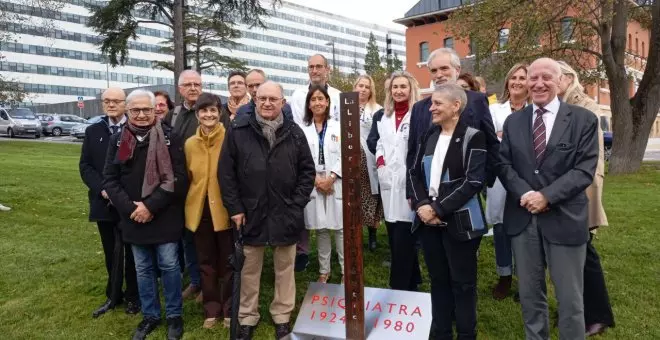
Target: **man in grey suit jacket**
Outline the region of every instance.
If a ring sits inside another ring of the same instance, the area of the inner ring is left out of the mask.
[[[545,281],[545,267],[547,264],[559,304],[559,325],[560,339],[585,339],[585,328],[583,310],[583,272],[588,238],[588,200],[584,190],[592,183],[598,159],[597,120],[595,115],[586,109],[560,102],[557,95],[561,72],[558,64],[550,58],[540,58],[529,66],[527,83],[533,103],[523,110],[510,115],[504,125],[500,153],[499,176],[508,193],[505,207],[504,218],[507,234],[512,237],[512,245],[519,281],[519,291],[527,340],[549,339],[547,292]]]

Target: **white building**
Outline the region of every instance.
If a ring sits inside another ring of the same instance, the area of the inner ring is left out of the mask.
[[[86,0],[68,0],[59,12],[39,11],[24,5],[21,0],[0,0],[0,9],[34,18],[38,16],[53,18],[54,32],[42,29],[32,19],[3,25],[0,31],[7,31],[15,37],[14,42],[0,44],[0,51],[5,58],[0,61],[0,70],[6,78],[13,78],[23,83],[26,90],[31,93],[30,100],[33,104],[75,101],[80,96],[90,100],[109,85],[130,88],[142,85],[173,84],[172,72],[152,69],[152,60],[171,61],[172,56],[159,53],[159,44],[172,34],[165,26],[156,24],[143,24],[139,31],[138,39],[130,44],[129,59],[125,66],[107,67],[98,47],[94,43],[100,40],[91,29],[85,26],[89,12],[83,5],[92,1],[103,5],[104,1]],[[386,36],[390,36],[392,53],[398,55],[405,66],[405,52],[404,31],[366,23],[290,3],[284,2],[283,6],[265,20],[269,29],[239,27],[244,36],[238,40],[242,45],[232,51],[217,49],[222,53],[246,60],[248,68],[262,68],[270,78],[282,84],[288,97],[296,87],[307,85],[307,57],[320,52],[332,63],[332,48],[328,43],[334,41],[336,65],[344,72],[350,72],[355,57],[362,71],[367,42],[371,31],[375,35],[383,57],[386,52]],[[206,90],[227,96],[227,79],[219,72],[202,75]]]

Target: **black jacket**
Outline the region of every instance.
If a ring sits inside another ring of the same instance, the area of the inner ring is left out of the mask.
[[[370,152],[375,155],[376,151],[377,143],[380,137],[379,135],[377,123],[381,120],[384,113],[384,109],[382,108],[373,115],[372,124],[369,134],[367,138],[367,145]]]
[[[183,143],[189,138],[195,134],[199,123],[194,110],[190,109],[186,109],[182,104],[174,124],[172,124],[172,121],[176,108],[169,111],[163,120],[168,126],[172,127],[172,131],[181,138]]]
[[[138,142],[132,159],[123,164],[117,160],[118,141],[121,134],[115,134],[111,138],[108,150],[104,172],[105,179],[103,186],[120,216],[120,226],[124,242],[140,245],[161,244],[172,242],[177,242],[181,238],[184,224],[183,207],[187,191],[188,183],[183,143],[180,137],[173,133],[169,127],[164,125],[163,127],[166,137],[170,143],[169,148],[175,180],[175,186],[173,194],[158,188],[146,198],[142,198],[141,192],[145,169],[148,146],[148,140]],[[130,219],[130,215],[137,208],[133,201],[142,201],[150,212],[155,216],[149,223],[138,223]]]
[[[271,150],[254,115],[242,115],[235,118],[225,138],[218,167],[218,176],[220,182],[223,202],[231,217],[244,212],[246,219],[246,224],[242,229],[245,244],[253,246],[287,246],[297,243],[304,228],[303,212],[312,192],[316,173],[314,161],[302,129],[291,120],[285,119],[282,126],[276,133],[276,142]]]
[[[487,230],[475,232],[463,230],[454,213],[461,208],[473,197],[481,191],[486,177],[486,167],[487,157],[485,136],[483,132],[477,131],[469,141],[465,153],[467,159],[463,159],[463,145],[468,127],[460,122],[452,135],[449,147],[443,163],[442,174],[447,172],[450,180],[446,182],[440,181],[437,199],[431,199],[428,194],[429,190],[425,173],[421,163],[424,156],[433,155],[442,129],[438,127],[432,127],[422,138],[419,149],[414,158],[414,166],[408,171],[409,181],[412,185],[412,206],[416,209],[425,204],[430,204],[441,221],[447,223],[447,230],[455,239],[463,241],[475,238],[485,234]],[[421,222],[416,215],[414,230]]]
[[[236,113],[236,117],[246,114],[251,115],[256,112],[256,106],[253,98],[248,103],[239,107]],[[289,104],[285,103],[282,108],[282,112],[286,119],[293,120],[293,116],[291,108]],[[226,109],[227,104],[222,104]]]
[[[108,117],[103,117],[100,121],[87,127],[85,131],[85,137],[83,142],[79,164],[79,171],[84,184],[88,187],[89,213],[89,220],[94,222],[97,221],[119,221],[119,216],[108,200],[104,199],[101,195],[103,188],[103,173],[109,141],[111,135],[108,122]]]
[[[494,184],[497,174],[496,168],[499,157],[498,153],[499,147],[499,142],[494,127],[486,96],[480,92],[466,91],[468,103],[460,117],[461,123],[479,130],[484,133],[488,154],[486,183],[489,187]],[[406,163],[409,170],[412,167],[418,144],[431,125],[431,115],[430,110],[431,104],[431,97],[427,97],[413,104],[408,143],[409,145]],[[407,196],[410,198],[412,194],[410,190],[410,183],[407,183]]]

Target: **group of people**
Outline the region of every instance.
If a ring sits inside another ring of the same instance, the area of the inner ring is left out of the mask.
[[[506,76],[504,92],[498,103],[491,104],[472,79],[461,73],[460,59],[454,50],[445,48],[431,52],[427,65],[436,87],[432,95],[421,100],[418,82],[407,72],[394,72],[386,81],[383,107],[376,103],[377,85],[369,75],[359,76],[354,84],[360,104],[362,222],[368,231],[367,248],[376,249],[376,230],[384,219],[391,256],[389,286],[393,289],[417,291],[422,278],[418,255],[421,246],[430,277],[433,321],[430,339],[452,339],[455,330],[461,340],[477,338],[477,256],[481,238],[493,224],[499,280],[492,290],[494,299],[510,297],[515,273],[527,339],[549,339],[545,271],[548,267],[559,304],[559,326],[561,338],[580,339],[615,325],[598,256],[591,242],[596,228],[607,224],[602,205],[603,146],[596,105],[585,95],[574,70],[564,63],[545,58],[514,66]],[[183,337],[182,303],[185,298],[195,298],[204,305],[204,328],[230,324],[233,274],[229,261],[237,235],[242,237],[245,262],[240,274],[239,339],[251,339],[260,319],[258,304],[265,247],[272,247],[276,289],[269,309],[278,340],[291,332],[290,317],[295,305],[295,272],[307,269],[310,252],[310,232],[315,231],[319,266],[318,282],[331,282],[332,237],[342,275],[333,282],[343,283],[343,244],[340,91],[328,85],[330,70],[326,57],[317,53],[308,59],[309,85],[295,90],[288,104],[281,85],[269,80],[261,69],[228,74],[229,97],[224,104],[216,95],[202,92],[202,77],[190,69],[179,75],[178,89],[184,101],[176,107],[166,92],[132,91],[127,97],[120,88],[109,88],[101,96],[106,117],[87,129],[80,160],[81,177],[89,189],[90,219],[98,223],[108,274],[105,303],[93,313],[96,318],[125,301],[126,313],[144,315],[132,339],[143,339],[162,323],[158,283],[163,285],[168,340]],[[488,187],[485,214],[478,196]],[[187,272],[191,283],[184,290],[181,272]]]

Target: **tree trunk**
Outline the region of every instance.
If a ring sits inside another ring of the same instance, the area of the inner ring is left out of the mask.
[[[178,85],[179,76],[184,69],[185,65],[184,33],[183,20],[183,0],[174,0],[173,7],[173,34],[174,56],[174,80],[175,86]],[[181,103],[183,99],[177,90],[176,93],[176,102]]]

